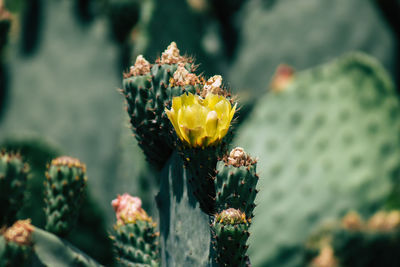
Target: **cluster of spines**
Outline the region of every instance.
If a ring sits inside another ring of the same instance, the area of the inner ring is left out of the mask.
[[[256,206],[254,202],[258,191],[256,188],[259,178],[256,172],[256,165],[257,161],[249,156],[242,148],[238,147],[231,151],[229,155],[225,155],[222,160],[217,163],[216,174],[214,181],[216,193],[216,203],[217,211],[220,212],[225,209],[230,208],[239,209],[245,213],[247,218],[253,218],[253,211]]]
[[[46,230],[47,230],[61,236],[67,235],[74,225],[77,219],[79,208],[83,199],[85,189],[87,180],[86,173],[86,166],[77,159],[70,157],[65,156],[53,159],[46,173],[45,190],[45,202],[46,226]]]
[[[5,228],[0,229],[0,266],[29,266],[29,261],[32,253],[31,242],[31,235],[33,228],[29,220],[24,220],[16,221],[11,227]]]
[[[19,154],[9,153],[2,151],[0,154],[0,227],[3,225],[10,225],[16,220],[16,216],[18,211],[21,207],[23,203],[28,174],[28,170],[29,168],[27,164],[23,162]]]
[[[124,224],[115,226],[115,233],[111,238],[113,241],[113,246],[117,261],[124,266],[159,266],[158,241],[159,234],[156,230],[156,224],[151,221],[142,220],[138,220],[133,223]]]
[[[213,247],[216,254],[215,260],[221,267],[230,266],[239,266],[237,267],[247,266],[249,260],[246,254],[248,247],[246,244],[248,238],[250,234],[248,231],[250,224],[244,213],[237,209],[230,208],[220,212],[215,216],[214,221],[211,225],[211,228],[213,236]]]
[[[143,56],[139,55],[136,60],[135,65],[131,67],[129,72],[124,74],[123,87],[122,92],[127,102],[127,109],[134,134],[148,161],[159,169],[161,169],[171,154],[173,149],[173,145],[170,137],[173,131],[163,110],[171,104],[172,97],[181,95],[186,92],[196,93],[202,81],[193,73],[195,70],[192,60],[187,57],[180,56],[179,50],[173,41],[162,54],[155,64],[150,64]]]

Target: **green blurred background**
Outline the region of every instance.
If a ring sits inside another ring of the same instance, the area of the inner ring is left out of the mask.
[[[313,128],[287,128],[263,122],[269,116],[278,121],[288,113],[296,125],[296,116],[302,116],[304,122],[311,121],[318,112],[323,117],[342,107],[352,110],[354,103],[347,96],[339,97],[329,91],[330,110],[311,97],[315,94],[307,91],[305,101],[297,101],[301,96],[293,95],[268,97],[271,78],[280,63],[287,63],[300,73],[294,87],[338,88],[352,92],[363,86],[371,88],[372,102],[379,98],[387,104],[354,109],[361,118],[377,116],[377,121],[382,121],[379,111],[394,113],[392,120],[380,128],[385,130],[385,135],[373,135],[391,140],[388,144],[392,161],[386,169],[371,173],[378,157],[374,153],[384,145],[377,143],[376,148],[351,122],[330,122],[321,135],[327,143],[331,132],[348,127],[358,142],[355,151],[363,155],[371,153],[370,165],[361,170],[359,175],[369,174],[373,176],[362,188],[339,190],[345,195],[359,193],[362,199],[355,197],[338,204],[337,212],[325,212],[330,216],[342,216],[345,209],[359,209],[367,215],[387,204],[389,198],[396,207],[396,190],[400,162],[393,160],[399,153],[399,118],[397,92],[399,77],[399,26],[397,20],[400,2],[386,0],[298,0],[46,0],[3,0],[5,7],[13,14],[7,43],[0,55],[0,146],[21,152],[29,162],[34,173],[30,180],[30,199],[21,211],[20,217],[32,217],[34,225],[43,225],[41,188],[45,166],[53,157],[63,154],[75,157],[86,163],[89,180],[88,195],[80,216],[79,226],[68,239],[104,264],[111,264],[110,246],[106,235],[115,220],[110,202],[116,195],[126,192],[142,197],[146,209],[157,218],[153,197],[157,192],[157,176],[147,164],[131,133],[122,98],[118,91],[122,82],[122,74],[140,53],[152,61],[174,40],[183,54],[194,56],[201,72],[208,77],[215,74],[223,75],[225,85],[238,94],[242,106],[239,131],[236,143],[263,160],[260,175],[266,179],[260,188],[269,196],[280,193],[284,197],[274,199],[260,198],[259,215],[267,217],[275,216],[294,222],[303,218],[288,215],[301,200],[291,197],[294,189],[291,185],[299,178],[296,173],[285,174],[282,184],[268,188],[270,177],[279,176],[279,168],[290,168],[299,158],[289,159],[288,154],[276,153],[270,148],[297,138],[287,133],[305,134]],[[307,226],[296,228],[296,223],[288,225],[289,229],[285,235],[271,237],[276,225],[261,219],[262,223],[254,226],[255,231],[266,233],[263,240],[251,239],[250,251],[256,266],[298,266],[295,249],[319,220],[298,222]],[[361,51],[376,59],[361,60],[361,74],[348,74],[359,67],[339,61],[323,69],[334,74],[311,74],[301,71],[333,60],[351,51]],[[347,159],[339,160],[351,150],[342,148],[328,152],[335,157],[334,161],[343,175],[348,174]],[[328,188],[343,185],[336,172],[330,176],[332,183],[321,185]],[[305,162],[314,162],[320,154],[307,151],[297,156],[307,155]],[[306,180],[315,187],[321,186],[315,180],[327,173],[323,171]],[[321,217],[330,205],[318,209],[311,216]],[[318,194],[309,199],[304,205],[320,200],[322,196]],[[389,176],[386,180],[369,182],[377,176]],[[377,197],[369,188],[383,187]],[[287,204],[276,207],[284,198]],[[258,142],[263,143],[262,148],[257,147]],[[268,213],[275,208],[276,213]]]

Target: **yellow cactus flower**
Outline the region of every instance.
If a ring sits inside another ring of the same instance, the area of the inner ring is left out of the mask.
[[[225,97],[212,94],[208,94],[204,99],[199,96],[190,93],[177,97],[173,97],[171,110],[165,109],[165,111],[175,130],[179,138],[186,144],[191,147],[196,148],[210,146],[218,144],[227,133],[230,126],[231,121],[236,110],[236,104],[232,107],[230,102]]]

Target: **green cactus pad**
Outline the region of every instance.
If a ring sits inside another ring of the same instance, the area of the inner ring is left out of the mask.
[[[122,225],[115,226],[115,234],[111,237],[113,241],[115,255],[118,262],[123,266],[159,266],[158,239],[159,234],[156,230],[155,224],[151,221],[137,220],[136,222]]]
[[[213,245],[216,252],[216,262],[221,266],[239,266],[237,267],[245,266],[248,259],[246,252],[248,247],[246,244],[248,238],[250,234],[248,233],[249,224],[246,220],[244,213],[231,208],[223,211],[215,217],[215,219],[211,227],[213,235]]]
[[[166,266],[208,266],[210,253],[210,241],[211,237],[209,223],[210,225],[209,217],[205,213],[201,211],[188,181],[189,177],[188,171],[184,168],[182,159],[175,151],[169,160],[162,170],[161,177],[160,191],[156,198],[156,200],[159,210],[161,254],[162,263]]]
[[[50,233],[39,228],[35,227],[32,233],[32,243],[35,254],[42,265],[47,266],[52,266],[67,267],[71,266],[88,267],[98,267],[102,266],[94,260],[78,249],[70,244],[66,241]]]
[[[78,214],[79,209],[86,184],[86,166],[77,159],[63,156],[53,160],[46,174],[47,180],[45,184],[45,202],[46,230],[47,230],[58,235],[66,235],[75,224]]]
[[[400,127],[400,105],[394,87],[383,68],[373,59],[363,54],[354,53],[322,66],[296,74],[292,83],[283,91],[279,93],[271,92],[261,99],[248,119],[240,128],[235,143],[241,144],[248,152],[260,158],[257,169],[264,176],[259,184],[260,194],[256,197],[257,212],[252,224],[254,234],[250,238],[249,255],[254,266],[298,266],[301,244],[315,227],[324,220],[341,216],[349,209],[354,209],[365,215],[371,214],[383,203],[391,191],[393,181],[398,178],[400,151],[399,131]]]
[[[194,93],[199,89],[197,85],[176,86],[170,83],[173,79],[173,76],[178,67],[178,64],[161,64],[160,61],[150,67],[149,63],[145,61],[149,65],[147,69],[138,73],[125,75],[122,92],[127,102],[127,109],[134,134],[148,161],[158,169],[161,169],[171,154],[172,150],[171,134],[172,127],[164,111],[165,108],[170,106],[173,96],[179,96],[186,92]],[[194,66],[186,62],[185,69],[190,73],[194,71]]]
[[[21,159],[19,155],[15,154],[8,153],[4,152],[0,152],[0,227],[3,225],[11,225],[16,219],[16,215],[18,211],[21,207],[23,203],[25,190],[27,181],[28,171],[28,165],[24,163]]]
[[[215,180],[214,180],[216,192],[216,203],[217,211],[220,212],[225,209],[230,208],[240,209],[245,213],[247,218],[253,218],[253,211],[255,207],[254,201],[257,193],[256,186],[259,179],[258,175],[256,173],[256,163],[245,166],[234,166],[229,164],[224,160],[218,162],[216,167],[217,173]]]

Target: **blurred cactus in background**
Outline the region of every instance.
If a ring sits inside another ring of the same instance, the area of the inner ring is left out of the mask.
[[[317,267],[328,266],[334,267],[359,266],[399,266],[400,262],[400,258],[397,252],[400,245],[400,211],[396,210],[390,211],[379,211],[372,216],[365,222],[357,212],[351,212],[343,217],[341,224],[330,225],[312,235],[306,245],[305,256],[306,265]]]
[[[368,216],[382,206],[392,193],[392,188],[398,183],[399,173],[400,141],[398,135],[400,127],[400,105],[395,88],[382,67],[373,59],[363,54],[348,54],[330,63],[302,72],[297,72],[292,81],[284,89],[277,92],[272,91],[262,98],[238,131],[236,142],[242,144],[251,154],[260,156],[258,168],[265,178],[260,181],[261,192],[258,197],[258,212],[253,224],[253,230],[256,234],[251,236],[250,241],[255,245],[250,247],[249,254],[255,265],[298,266],[300,260],[301,243],[315,226],[327,219],[340,216],[349,209],[355,209]],[[258,250],[257,246],[263,246],[265,250]],[[286,189],[295,185],[293,190]]]

